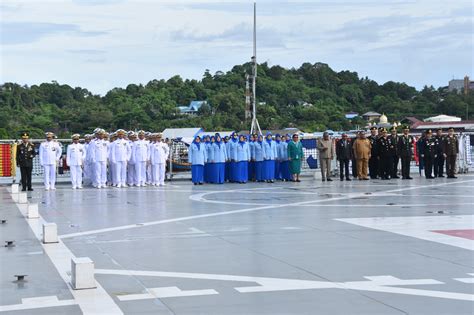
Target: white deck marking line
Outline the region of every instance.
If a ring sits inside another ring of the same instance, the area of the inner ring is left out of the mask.
[[[0,312],[24,310],[41,308],[52,307],[57,307],[64,306],[77,305],[76,300],[58,300],[57,296],[43,296],[45,297],[27,298],[23,298],[21,304],[1,305],[0,308]]]
[[[472,278],[454,278],[454,280],[461,282],[470,284],[470,283],[474,284],[474,277],[470,277]],[[474,273],[468,273],[469,275],[474,276]]]
[[[253,282],[259,284],[255,286],[241,287],[234,287],[238,292],[243,293],[266,292],[319,289],[338,289],[379,292],[409,295],[441,298],[446,299],[461,300],[474,302],[474,294],[439,291],[416,289],[393,287],[390,286],[404,286],[442,284],[444,283],[433,279],[417,279],[403,280],[389,275],[366,277],[366,281],[335,282],[291,279],[261,277],[214,274],[173,272],[124,270],[98,269],[94,272],[101,274],[131,276],[143,276],[194,279],[223,281],[244,282]]]
[[[107,232],[123,230],[163,224],[212,217],[257,211],[269,209],[274,209],[298,205],[327,202],[330,201],[345,200],[355,198],[355,197],[378,196],[378,192],[375,192],[370,195],[366,195],[365,193],[352,193],[347,196],[327,199],[303,201],[294,203],[262,206],[237,210],[233,210],[190,216],[181,217],[169,219],[132,224],[108,228],[99,229],[73,233],[60,235],[59,238],[64,239],[87,235],[97,234]],[[418,189],[424,189],[449,185],[453,182],[443,183],[434,185],[424,186],[415,186],[380,192],[381,194]],[[462,182],[474,182],[474,180],[468,180]]]
[[[27,204],[16,204],[21,213],[25,218],[31,229],[42,246],[45,252],[48,256],[62,278],[67,285],[77,304],[85,315],[92,314],[99,314],[106,310],[112,314],[124,314],[114,301],[98,282],[96,281],[97,287],[96,289],[86,290],[73,290],[69,284],[71,279],[69,273],[71,269],[71,259],[76,257],[60,239],[58,243],[52,244],[43,244],[41,240],[42,238],[42,225],[47,222],[40,215],[38,219],[27,219]],[[29,307],[34,309],[34,304]]]
[[[474,251],[474,241],[469,239],[432,232],[438,230],[473,229],[474,223],[474,215],[439,215],[435,216],[417,216],[395,217],[380,217],[358,218],[342,218],[334,220],[373,229],[397,234],[440,243]]]
[[[220,293],[212,289],[196,290],[181,290],[177,287],[159,287],[157,288],[148,288],[146,293],[138,294],[117,295],[117,298],[121,301],[129,301],[149,299],[155,299],[175,297],[189,297],[193,296],[216,295]]]

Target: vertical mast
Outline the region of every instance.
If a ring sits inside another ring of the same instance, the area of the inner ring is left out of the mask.
[[[261,134],[261,130],[258,121],[256,117],[256,89],[257,67],[257,62],[256,39],[256,4],[254,1],[254,16],[253,39],[253,46],[252,69],[252,104],[253,108],[252,115],[252,119],[251,128],[250,132],[253,133],[258,131],[259,134]]]

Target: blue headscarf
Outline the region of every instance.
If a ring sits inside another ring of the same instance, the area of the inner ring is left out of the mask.
[[[278,145],[281,141],[281,139],[277,139],[277,138],[281,138],[280,134],[275,134],[275,140]]]
[[[290,134],[286,134],[286,140],[285,140],[288,144],[291,140],[291,138]]]
[[[263,141],[263,135],[259,135],[257,138],[257,142],[261,145],[262,145]],[[261,137],[262,139],[260,139]]]
[[[239,144],[243,147],[246,141],[245,142],[246,136],[242,135],[240,136],[239,137]],[[240,139],[243,138],[243,140]]]
[[[219,148],[220,148],[220,147],[222,143],[222,139],[220,135],[221,134],[216,133],[215,140],[215,141],[217,144]]]
[[[234,143],[237,142],[238,142],[239,138],[239,137],[238,133],[233,132],[232,134],[232,138],[231,138]],[[237,139],[233,136],[237,135]]]
[[[193,141],[193,142],[198,148],[199,151],[200,149],[200,142],[196,142],[196,139],[200,138],[198,139],[200,140],[202,139],[198,136],[196,136]]]
[[[271,139],[272,133],[271,132],[267,132],[266,137],[266,141],[270,144],[272,141],[272,137]],[[270,139],[267,138],[270,136]]]

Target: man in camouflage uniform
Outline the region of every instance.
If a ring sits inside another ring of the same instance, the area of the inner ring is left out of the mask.
[[[413,137],[409,133],[409,127],[404,125],[403,130],[403,135],[398,138],[398,152],[401,159],[402,179],[407,179],[411,180],[410,173],[410,163],[412,159],[413,151],[413,145],[414,141]]]
[[[434,136],[436,151],[436,157],[434,161],[434,176],[437,177],[444,177],[443,175],[443,171],[445,159],[443,152],[444,141],[444,137],[442,134],[442,129],[440,128],[438,129],[437,130],[435,138]]]
[[[443,145],[443,154],[446,159],[446,171],[448,178],[457,178],[455,175],[455,167],[457,156],[459,152],[459,142],[458,138],[454,134],[454,128],[448,128],[448,135],[444,138]]]

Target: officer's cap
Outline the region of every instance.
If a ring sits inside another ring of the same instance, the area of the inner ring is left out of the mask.
[[[442,128],[438,128],[437,131],[443,131],[443,129]]]
[[[370,128],[371,132],[373,130],[377,130],[377,127],[374,126]]]
[[[126,130],[120,129],[116,131],[116,134],[119,135],[125,135],[125,131]]]
[[[429,130],[426,130],[426,134],[432,134],[432,130],[431,129],[427,129]]]
[[[449,127],[448,130],[449,131],[454,131],[454,128],[453,127]]]
[[[47,137],[54,137],[54,133],[52,132],[46,132],[45,135]]]
[[[396,127],[392,127],[391,129],[390,127],[390,131],[397,131],[397,128]]]
[[[139,132],[138,130],[138,135],[145,135],[145,131],[144,130],[140,130]]]
[[[74,134],[70,137],[74,140],[77,140],[75,139],[79,140],[80,139],[80,135],[78,134]]]
[[[382,128],[379,129],[380,132],[386,132],[387,130],[386,129],[382,127]]]
[[[102,129],[101,128],[97,128],[95,129],[94,129],[93,133],[96,134],[100,133]]]
[[[24,139],[28,139],[29,137],[29,133],[25,132],[23,134],[22,132],[21,138]]]
[[[156,133],[156,137],[158,138],[162,138],[162,133]]]
[[[404,126],[403,127],[404,130],[408,130],[411,128],[407,125],[406,125]]]

